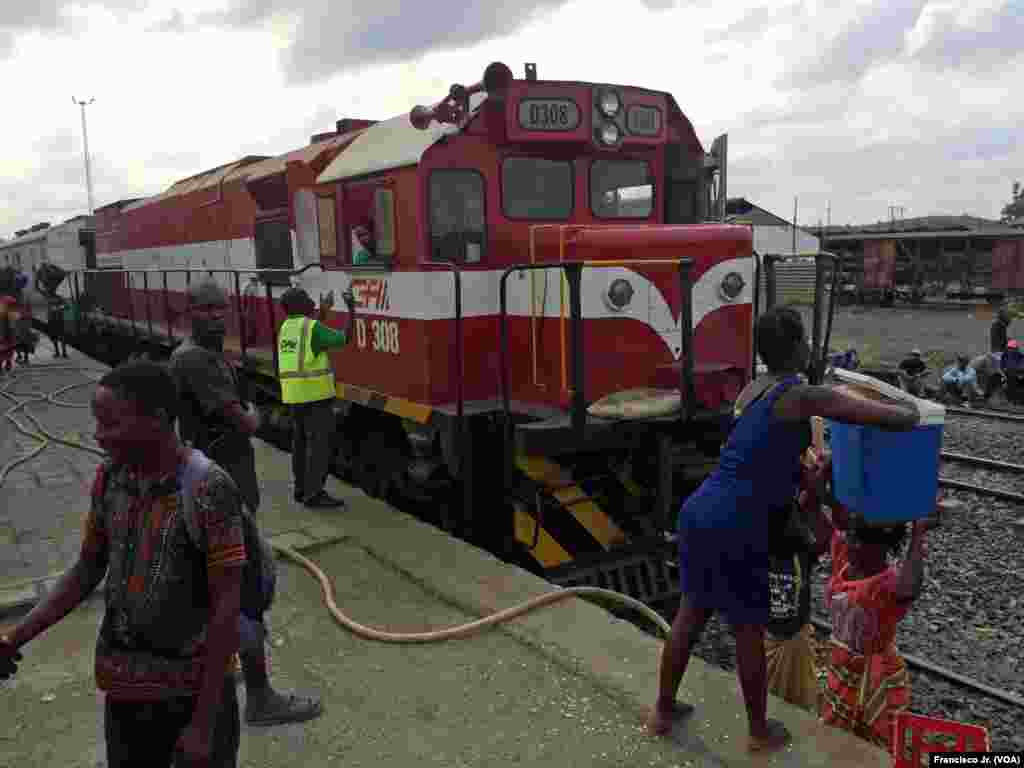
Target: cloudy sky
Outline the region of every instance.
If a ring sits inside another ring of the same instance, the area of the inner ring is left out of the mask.
[[[887,217],[889,205],[902,205],[907,216],[964,213],[997,218],[1015,178],[1024,181],[1024,88],[1024,0],[902,0],[758,3],[751,0],[518,0],[159,0],[1,0],[0,5],[0,77],[4,103],[0,157],[0,237],[43,220],[57,223],[87,210],[80,115],[71,98],[89,99],[88,126],[96,205],[156,193],[176,180],[248,154],[278,154],[297,147],[341,117],[386,118],[442,97],[452,82],[474,83],[490,61],[503,60],[521,77],[524,61],[536,61],[540,78],[631,84],[672,92],[707,148],[719,133],[730,133],[729,190],[789,218],[798,195],[801,222],[816,225],[830,203],[832,223],[866,223]]]

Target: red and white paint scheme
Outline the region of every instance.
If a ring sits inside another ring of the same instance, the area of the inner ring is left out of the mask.
[[[523,553],[552,578],[577,558],[636,556],[662,573],[644,581],[671,590],[663,548],[679,493],[714,457],[732,401],[751,374],[755,280],[751,228],[721,224],[725,209],[726,139],[720,136],[707,153],[672,95],[638,87],[539,80],[531,66],[521,81],[503,64],[491,64],[475,86],[454,85],[443,100],[384,121],[340,120],[334,131],[312,137],[307,146],[279,157],[247,157],[178,182],[157,197],[108,204],[95,212],[96,270],[69,278],[61,290],[80,301],[81,339],[114,361],[139,348],[165,352],[187,333],[187,284],[201,270],[222,282],[233,300],[226,347],[258,394],[271,429],[287,424],[287,411],[273,399],[276,331],[284,316],[276,299],[289,283],[302,285],[315,300],[334,293],[336,328],[347,321],[340,294],[351,288],[358,308],[350,344],[332,353],[338,400],[334,468],[375,496],[405,495],[425,502],[442,526],[496,551]],[[582,408],[615,393],[642,388],[656,407],[688,400],[691,381],[694,391],[683,415],[630,422],[586,416]],[[503,282],[508,347],[503,355],[501,316]],[[676,468],[701,467],[676,484]],[[573,324],[573,296],[578,296],[579,325]],[[681,261],[689,266],[688,282],[681,281]]]
[[[244,271],[321,264],[295,279],[315,298],[352,287],[360,311],[353,343],[333,356],[338,382],[433,408],[453,404],[460,387],[465,402],[499,399],[499,283],[502,271],[515,264],[584,260],[582,299],[586,400],[635,387],[678,388],[681,341],[679,279],[673,261],[691,257],[693,341],[699,401],[714,408],[723,404],[720,382],[703,392],[703,374],[730,370],[739,384],[750,374],[754,269],[750,228],[704,223],[724,196],[724,184],[712,202],[713,173],[724,173],[724,153],[706,155],[688,120],[670,95],[640,88],[515,79],[503,65],[492,65],[477,86],[459,88],[439,104],[380,122],[344,120],[300,150],[275,158],[249,157],[177,183],[157,197],[111,204],[96,211],[97,266],[125,270],[211,269]],[[512,399],[519,404],[568,406],[568,295],[559,268],[514,274],[507,281]],[[170,272],[137,274],[108,288],[101,304],[112,314],[134,316],[183,331],[185,274]],[[272,332],[262,287],[247,303],[249,348],[270,347]],[[461,266],[462,371],[454,370],[455,296],[451,260]],[[354,227],[370,225],[376,259],[353,265]],[[232,274],[214,274],[232,294],[237,290]]]

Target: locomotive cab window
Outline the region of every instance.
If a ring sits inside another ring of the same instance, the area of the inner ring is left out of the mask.
[[[320,250],[320,259],[324,262],[335,262],[337,258],[337,241],[335,207],[335,197],[317,197],[317,220]]]
[[[549,221],[565,221],[572,215],[574,198],[573,165],[567,161],[554,161],[541,158],[519,157],[508,157],[502,162],[501,177],[501,189],[503,213],[508,219],[525,219]]]
[[[595,160],[592,164],[590,174],[590,198],[593,215],[598,218],[612,219],[633,218],[649,218],[653,210],[654,189],[649,166],[646,161],[634,160]]]
[[[468,264],[480,263],[486,249],[486,225],[484,180],[479,172],[472,170],[439,169],[431,172],[429,184],[430,232],[430,260]]]
[[[274,285],[289,285],[289,272],[294,266],[291,230],[287,218],[276,218],[256,222],[254,232],[255,259],[257,267],[261,269],[279,269],[287,270],[279,273],[265,273],[263,280]]]
[[[396,254],[394,190],[379,182],[357,183],[346,188],[344,201],[344,224],[343,231],[351,264],[355,267],[386,268],[391,266]]]

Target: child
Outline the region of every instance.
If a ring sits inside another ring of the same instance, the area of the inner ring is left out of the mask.
[[[819,693],[812,638],[810,585],[815,566],[828,545],[833,528],[822,507],[824,481],[830,469],[830,459],[826,454],[819,459],[812,449],[805,464],[799,501],[801,523],[806,527],[802,535],[790,535],[775,545],[770,555],[769,573],[771,596],[771,612],[766,630],[765,647],[769,692],[796,706],[815,713],[819,707]]]
[[[27,306],[23,302],[14,308],[13,319],[15,339],[15,348],[17,355],[17,362],[21,364],[29,364],[29,354],[34,354],[36,345],[37,337],[32,328],[32,315]]]
[[[888,557],[901,551],[907,526],[869,526],[853,519],[845,532],[835,531],[831,546],[833,571],[826,593],[826,603],[832,618],[828,680],[821,709],[821,717],[825,723],[845,729],[881,747],[890,749],[893,724],[898,713],[907,709],[910,701],[910,687],[905,664],[894,643],[898,624],[920,592],[923,581],[924,535],[934,522],[921,520],[913,523],[909,553],[900,567],[888,565]]]

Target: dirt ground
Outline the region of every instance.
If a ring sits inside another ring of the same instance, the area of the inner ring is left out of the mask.
[[[862,366],[896,366],[911,349],[920,347],[931,368],[939,373],[954,362],[958,353],[972,357],[988,352],[992,315],[984,309],[963,309],[947,310],[901,307],[877,307],[838,307],[835,314],[831,345],[835,352],[856,348]],[[1024,338],[1024,320],[1017,320],[1010,324],[1009,335]],[[805,310],[803,314],[809,331],[811,313]]]

